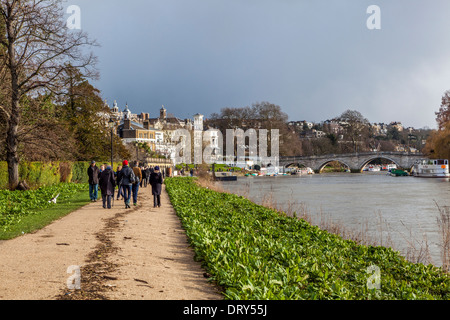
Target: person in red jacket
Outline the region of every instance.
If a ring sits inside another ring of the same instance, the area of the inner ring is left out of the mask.
[[[125,208],[130,208],[130,202],[131,192],[133,181],[135,177],[133,170],[128,166],[128,161],[124,160],[122,164],[123,165],[121,170],[119,171],[117,179],[119,185],[119,189],[122,188],[124,196]]]

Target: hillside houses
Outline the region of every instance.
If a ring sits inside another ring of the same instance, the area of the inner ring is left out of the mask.
[[[185,129],[191,132],[201,132],[203,137],[204,130],[210,128],[204,128],[204,116],[198,113],[193,115],[193,119],[180,119],[170,114],[164,106],[160,109],[158,117],[151,117],[149,113],[134,114],[127,103],[122,111],[115,100],[111,109],[111,118],[116,122],[115,132],[122,140],[124,144],[143,143],[147,144],[151,150],[170,159],[174,159],[175,155],[176,143],[172,141],[174,134],[177,129]],[[208,136],[210,141],[206,142],[212,150],[212,154],[221,154],[218,136],[211,130]],[[199,145],[205,145],[204,141]]]
[[[332,143],[353,145],[353,148],[347,148],[348,152],[360,150],[380,151],[383,150],[387,151],[414,152],[419,152],[422,148],[429,132],[425,129],[416,129],[412,127],[405,127],[400,121],[395,121],[388,123],[369,123],[365,126],[365,130],[357,133],[357,136],[351,137],[345,129],[350,125],[344,122],[333,119],[316,123],[303,120],[301,121],[289,121],[288,125],[291,131],[296,133],[299,137],[301,141],[311,142],[325,138],[329,138]],[[365,148],[359,147],[365,144]]]
[[[191,136],[191,154],[195,162],[204,160],[205,155],[213,158],[218,163],[223,160],[224,152],[224,140],[223,132],[227,129],[234,129],[239,128],[244,130],[261,128],[263,121],[258,119],[236,117],[232,119],[225,118],[205,119],[204,115],[198,113],[193,115],[191,119],[181,119],[169,113],[163,105],[156,113],[133,113],[128,104],[120,109],[115,101],[109,116],[116,122],[115,131],[125,144],[144,143],[155,153],[175,161],[177,147],[179,140],[173,141],[174,133],[179,129],[186,129]],[[401,122],[379,123],[372,123],[366,122],[355,131],[351,132],[351,124],[335,119],[318,122],[304,120],[284,122],[288,129],[281,138],[287,145],[291,144],[299,155],[310,155],[328,153],[371,151],[405,151],[414,152],[421,150],[428,134],[427,130],[417,130],[411,127],[405,128]]]

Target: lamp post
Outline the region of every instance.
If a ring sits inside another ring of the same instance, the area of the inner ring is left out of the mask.
[[[113,168],[113,129],[115,125],[115,122],[111,117],[108,123],[108,126],[111,130],[111,168]]]

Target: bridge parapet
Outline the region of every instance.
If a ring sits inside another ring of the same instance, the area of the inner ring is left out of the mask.
[[[302,165],[312,168],[314,171],[319,172],[329,163],[335,161],[342,163],[348,167],[353,172],[361,172],[366,165],[372,161],[379,158],[388,160],[394,163],[400,168],[409,169],[413,166],[416,160],[423,159],[425,158],[423,154],[419,153],[391,152],[362,152],[364,153],[335,154],[312,156],[306,156],[280,157],[279,161],[280,165],[285,167],[293,164]]]

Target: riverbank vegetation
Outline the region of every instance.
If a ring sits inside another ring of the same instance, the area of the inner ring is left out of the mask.
[[[390,248],[360,245],[351,240],[346,240],[314,226],[302,219],[293,218],[277,211],[255,204],[244,198],[236,195],[214,191],[197,185],[193,178],[170,178],[165,181],[172,204],[181,220],[191,244],[195,250],[196,258],[202,262],[211,280],[223,288],[223,293],[227,299],[450,299],[450,279],[443,269],[430,265],[409,262],[398,253]]]
[[[435,113],[436,115],[436,121],[439,129],[433,131],[428,139],[424,149],[425,153],[432,158],[450,159],[450,89],[443,94],[442,101],[439,111]]]

